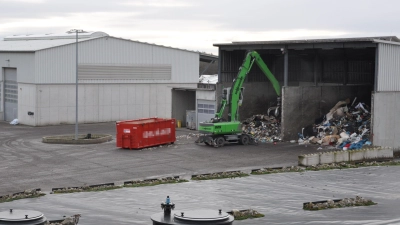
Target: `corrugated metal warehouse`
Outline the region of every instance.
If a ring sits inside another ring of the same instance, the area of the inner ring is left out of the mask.
[[[196,88],[199,80],[199,63],[201,57],[199,52],[184,50],[113,37],[103,32],[79,33],[78,55],[79,63],[78,70],[79,88],[78,113],[79,123],[87,123],[113,121],[157,116],[184,120],[185,109],[195,109],[196,92],[186,93],[173,90],[177,88]],[[59,35],[52,34],[40,36],[31,35],[11,36],[0,42],[0,65],[2,72],[0,79],[0,116],[3,120],[8,121],[18,118],[20,123],[35,126],[75,123],[76,85],[76,46],[75,33]],[[173,109],[172,105],[179,105],[180,109]]]
[[[400,41],[397,37],[391,36],[389,37],[376,37],[354,38],[302,40],[254,42],[240,42],[213,44],[219,48],[219,81],[218,90],[231,85],[248,50],[256,50],[261,56],[282,86],[282,133],[285,140],[296,139],[299,131],[304,127],[313,123],[315,119],[325,114],[339,101],[347,98],[360,100],[372,106],[371,138],[375,145],[400,148],[400,139],[396,138],[400,135],[400,119],[397,118],[400,111]],[[245,82],[245,96],[240,112],[242,120],[254,114],[264,114],[268,108],[276,103],[276,95],[268,80],[259,68],[253,67]]]

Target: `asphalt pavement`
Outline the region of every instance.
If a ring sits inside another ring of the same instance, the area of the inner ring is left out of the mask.
[[[0,122],[0,129],[0,195],[8,194],[34,188],[40,188],[45,192],[57,187],[68,187],[115,182],[119,183],[124,181],[172,176],[181,176],[190,178],[193,174],[239,170],[243,171],[265,167],[273,167],[297,165],[297,158],[300,154],[317,152],[317,146],[300,146],[296,144],[286,143],[250,145],[246,146],[236,144],[232,144],[219,148],[210,147],[203,144],[195,144],[196,137],[189,137],[188,134],[194,134],[198,132],[182,128],[177,129],[177,140],[174,145],[136,150],[121,149],[116,147],[115,136],[115,123],[79,124],[79,134],[110,134],[114,137],[112,141],[100,144],[77,145],[55,144],[47,144],[41,142],[42,137],[52,135],[60,135],[73,134],[75,130],[74,125],[61,125],[55,126],[33,127],[22,125],[11,125],[5,122]]]
[[[67,194],[51,194],[39,198],[19,200],[0,204],[0,211],[7,211],[11,209],[34,210],[41,212],[50,220],[58,219],[76,214],[82,214],[78,225],[98,225],[115,224],[121,225],[144,224],[152,224],[150,217],[154,214],[162,212],[160,204],[168,194],[175,205],[175,209],[172,214],[201,209],[230,211],[234,209],[255,209],[266,217],[233,222],[237,225],[264,225],[268,224],[297,225],[309,224],[316,225],[334,224],[339,225],[345,224],[352,225],[375,225],[400,224],[399,206],[400,194],[398,190],[400,183],[398,177],[400,166],[390,166],[388,167],[368,167],[353,169],[318,171],[297,172],[251,176],[233,179],[194,181],[177,184],[167,184],[149,187],[125,188],[115,190],[98,192],[87,192]],[[313,201],[320,201],[332,199],[354,198],[358,196],[371,200],[378,205],[330,209],[315,211],[302,210],[303,203]]]

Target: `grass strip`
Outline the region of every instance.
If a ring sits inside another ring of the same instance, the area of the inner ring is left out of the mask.
[[[230,212],[227,212],[233,216],[235,220],[240,220],[251,219],[264,217],[265,215],[260,213],[255,210],[251,209],[245,210],[235,210],[235,209]]]
[[[313,211],[318,210],[322,210],[336,208],[354,207],[359,206],[369,206],[378,204],[376,203],[371,200],[362,198],[363,197],[356,196],[356,198],[346,198],[339,200],[329,200],[322,202],[314,202],[304,203],[303,205],[303,209],[305,210],[309,210]]]
[[[231,172],[225,172],[206,174],[196,175],[192,176],[191,180],[204,180],[221,179],[225,179],[229,178],[232,179],[236,178],[245,177],[249,176],[249,174],[238,171],[235,171]]]
[[[129,183],[125,182],[124,187],[139,187],[154,186],[164,184],[172,184],[188,182],[188,180],[182,179],[172,179],[168,180],[164,179],[156,179],[152,180],[147,180],[133,181]]]
[[[92,187],[88,186],[76,187],[69,187],[61,189],[55,190],[51,193],[56,194],[70,193],[85,192],[96,192],[112,190],[122,188],[121,186],[109,185],[101,185],[103,186]]]
[[[0,199],[0,203],[9,202],[22,199],[31,198],[37,198],[46,195],[39,190],[33,189],[35,190],[28,190],[24,191],[24,192],[7,195],[1,196]]]
[[[253,175],[273,174],[276,173],[293,172],[304,172],[304,169],[300,167],[294,166],[290,167],[274,168],[265,168],[257,170],[254,170],[250,173]]]

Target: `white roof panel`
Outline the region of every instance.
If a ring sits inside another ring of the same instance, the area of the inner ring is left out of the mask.
[[[14,35],[5,37],[4,40],[5,41],[26,40],[44,40],[65,39],[76,39],[76,33],[74,32],[67,32],[65,33],[56,33],[38,34],[34,35],[34,34]],[[109,36],[107,33],[102,32],[98,31],[99,32],[86,32],[78,33],[78,39],[87,38],[91,38]]]
[[[0,52],[5,52],[3,51],[12,52],[17,52],[36,51],[54,47],[75,43],[77,41],[74,39],[54,39],[50,41],[48,40],[26,40],[4,41],[0,41]],[[88,39],[78,39],[78,43],[79,42],[95,39],[96,38],[92,38]]]
[[[0,52],[32,52],[41,50],[65,45],[75,43],[76,39],[76,33],[68,32],[69,33],[50,34],[32,35],[28,34],[24,35],[14,35],[5,37],[4,41],[0,41]],[[96,39],[96,38],[109,37],[138,43],[151,45],[173,49],[190,52],[197,53],[204,58],[205,57],[218,59],[217,56],[208,55],[195,51],[154,44],[145,42],[136,41],[128,39],[121,38],[110,36],[106,33],[99,31],[95,32],[78,33],[78,42]]]

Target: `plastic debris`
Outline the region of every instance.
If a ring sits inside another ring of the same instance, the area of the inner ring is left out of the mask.
[[[251,136],[256,142],[269,143],[277,142],[282,141],[281,134],[281,128],[280,119],[273,116],[264,115],[258,114],[260,115],[254,115],[250,118],[247,119],[242,122],[243,126],[242,127],[242,132]]]
[[[340,101],[322,118],[316,119],[314,124],[302,129],[302,132],[298,134],[299,138],[298,143],[301,144],[307,143],[318,144],[324,146],[334,146],[338,149],[348,150],[359,149],[365,145],[369,145],[373,144],[369,140],[371,115],[369,106],[361,102],[354,104],[357,98],[355,98],[352,104],[349,106],[350,100]]]
[[[18,119],[15,119],[11,121],[10,124],[13,125],[18,125],[19,123]]]

